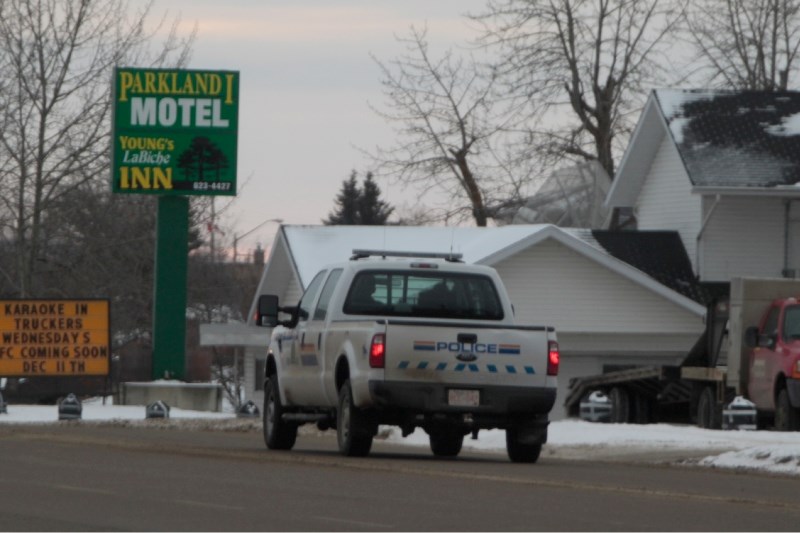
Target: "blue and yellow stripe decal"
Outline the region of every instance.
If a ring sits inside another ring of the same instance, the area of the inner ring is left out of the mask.
[[[482,364],[472,363],[450,363],[442,362],[434,363],[427,361],[420,361],[415,364],[409,361],[401,361],[397,364],[397,368],[401,370],[426,370],[434,372],[442,372],[446,371],[455,372],[502,374],[519,374],[534,375],[536,372],[533,366],[525,365],[521,366],[513,365]]]
[[[414,341],[414,351],[436,351],[436,343],[433,341]]]
[[[500,354],[513,355],[520,355],[520,344],[502,344],[502,343],[498,345],[499,350],[498,350]]]

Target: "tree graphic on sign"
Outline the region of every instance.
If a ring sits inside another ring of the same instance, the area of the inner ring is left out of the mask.
[[[223,174],[229,167],[228,159],[222,151],[209,139],[205,137],[195,137],[192,141],[188,149],[181,153],[178,159],[178,167],[182,172],[184,179],[192,181],[220,181]]]

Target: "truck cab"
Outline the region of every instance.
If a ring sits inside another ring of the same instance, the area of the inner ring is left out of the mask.
[[[767,415],[774,415],[776,428],[786,430],[800,430],[800,301],[794,297],[773,300],[764,313],[758,325],[748,328],[745,333],[746,343],[750,349],[748,364],[747,391],[750,400],[754,402],[759,411]]]

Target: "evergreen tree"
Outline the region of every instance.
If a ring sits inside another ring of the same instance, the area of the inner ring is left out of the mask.
[[[374,181],[372,172],[367,172],[363,185],[359,202],[359,207],[360,223],[364,225],[385,225],[389,217],[394,210],[389,204],[380,199],[380,190],[378,186]]]
[[[341,190],[336,199],[336,207],[323,222],[326,225],[355,225],[360,223],[359,208],[359,201],[361,193],[356,180],[356,171],[353,170],[349,179],[343,181]]]
[[[363,188],[360,188],[357,182],[357,172],[353,170],[348,180],[344,180],[340,191],[335,201],[336,205],[334,209],[323,222],[326,225],[384,225],[394,209],[385,202],[380,199],[380,189],[374,181],[372,173],[368,172],[363,183]]]

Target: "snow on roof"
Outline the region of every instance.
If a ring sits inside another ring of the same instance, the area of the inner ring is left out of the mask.
[[[677,144],[683,142],[683,131],[690,119],[683,115],[682,110],[687,103],[703,100],[713,100],[715,93],[708,91],[661,90],[657,90],[656,96],[674,139]]]
[[[705,90],[689,90],[667,89],[660,89],[655,91],[664,116],[669,120],[681,115],[681,112],[686,103],[701,100],[712,100],[717,93]]]
[[[785,136],[800,135],[800,113],[781,118],[781,125],[776,125],[768,126],[765,130],[772,135],[781,136]]]
[[[547,225],[515,225],[491,228],[463,227],[368,226],[329,226],[287,225],[282,228],[303,285],[307,285],[315,274],[327,264],[348,260],[354,249],[445,253],[449,252],[462,254],[465,263],[480,263],[489,257],[551,226]]]
[[[665,123],[673,139],[693,185],[705,187],[737,187],[768,188],[792,185],[800,182],[800,92],[732,91],[684,90],[662,89],[654,92]]]

